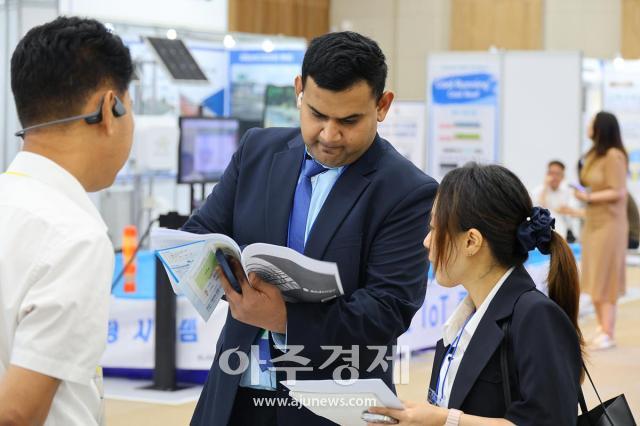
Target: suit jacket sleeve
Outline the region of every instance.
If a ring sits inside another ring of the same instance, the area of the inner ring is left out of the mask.
[[[246,132],[240,143],[240,147],[233,156],[221,179],[214,187],[211,193],[207,198],[206,202],[195,212],[192,215],[182,228],[183,231],[201,234],[212,233],[222,233],[227,235],[231,235],[233,222],[233,208],[235,201],[237,183],[243,149],[247,140],[255,129],[252,129]]]
[[[521,316],[516,309],[513,319],[512,330],[518,380],[521,399],[513,402],[506,412],[505,418],[515,424],[520,425],[575,425],[577,420],[577,399],[581,368],[580,350],[576,331],[563,311],[551,302],[532,304]]]
[[[365,281],[350,297],[341,297],[332,302],[324,304],[287,304],[288,345],[304,345],[305,355],[317,363],[326,360],[326,353],[319,349],[319,345],[361,346],[388,346],[409,327],[413,316],[423,303],[426,290],[427,255],[422,243],[426,235],[430,212],[438,185],[434,181],[415,188],[388,214],[373,241],[368,257],[364,259]]]

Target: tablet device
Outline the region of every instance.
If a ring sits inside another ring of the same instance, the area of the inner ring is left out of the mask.
[[[224,253],[221,249],[217,249],[215,253],[215,257],[223,272],[225,276],[234,290],[240,293],[242,293],[241,287],[235,275],[234,274],[230,264]]]

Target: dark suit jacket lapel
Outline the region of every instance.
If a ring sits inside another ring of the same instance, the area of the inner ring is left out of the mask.
[[[501,322],[512,315],[514,306],[518,298],[525,292],[534,289],[535,284],[522,265],[514,270],[495,296],[476,329],[468,346],[456,375],[449,400],[449,408],[460,408],[476,380],[490,359],[499,347],[504,335],[501,329]]]
[[[289,148],[274,155],[269,173],[267,187],[266,216],[266,234],[268,243],[284,246],[287,246],[288,227],[291,208],[304,154],[303,136],[299,135],[288,143]]]
[[[429,389],[435,391],[437,383],[438,377],[446,351],[449,348],[444,346],[442,338],[437,343],[436,347],[436,351],[434,357],[434,363],[432,369],[432,373],[431,375]]]
[[[346,169],[336,182],[323,205],[317,217],[309,234],[305,248],[305,254],[316,259],[322,258],[327,247],[338,228],[359,198],[370,182],[366,176],[376,170],[377,161],[383,148],[380,138],[377,134],[372,146],[357,161],[350,165]]]

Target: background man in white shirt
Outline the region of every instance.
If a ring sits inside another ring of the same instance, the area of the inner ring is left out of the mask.
[[[101,371],[97,368],[106,344],[109,299],[114,257],[104,223],[86,193],[109,187],[128,156],[133,139],[133,117],[128,90],[133,71],[130,54],[120,39],[95,20],[63,17],[29,31],[17,46],[11,61],[11,83],[19,118],[25,129],[16,135],[24,137],[23,151],[18,154],[4,174],[0,174],[0,353],[0,424],[92,425],[102,423]]]
[[[534,204],[550,210],[552,216],[556,219],[555,226],[555,231],[566,238],[569,230],[573,232],[574,236],[578,235],[578,228],[575,217],[579,216],[580,212],[577,207],[577,201],[573,194],[573,189],[564,181],[565,173],[565,166],[561,161],[553,160],[548,163],[544,183],[536,188],[531,195]]]

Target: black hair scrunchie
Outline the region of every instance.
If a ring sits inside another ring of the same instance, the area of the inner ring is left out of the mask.
[[[552,233],[555,226],[555,219],[550,214],[549,210],[539,207],[533,207],[530,217],[517,228],[517,238],[521,250],[524,255],[536,247],[541,253],[546,255],[550,253],[550,245],[552,237]]]

